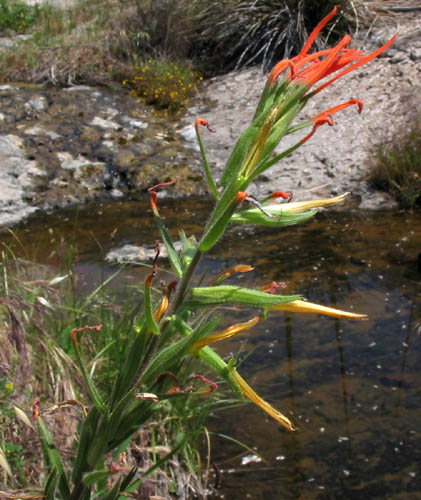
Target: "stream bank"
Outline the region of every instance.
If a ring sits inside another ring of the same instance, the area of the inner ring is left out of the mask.
[[[20,222],[38,210],[49,211],[98,199],[139,199],[152,184],[179,179],[176,187],[167,190],[166,195],[172,197],[202,195],[207,192],[193,124],[198,116],[204,116],[215,130],[215,134],[202,133],[211,167],[218,178],[236,140],[251,118],[266,79],[258,67],[212,78],[202,86],[184,114],[171,117],[148,108],[124,90],[78,86],[66,88],[45,88],[40,86],[12,84],[0,86],[0,225],[10,225]],[[374,209],[390,208],[396,205],[390,196],[372,190],[365,180],[369,162],[369,150],[376,141],[393,133],[396,123],[404,120],[407,113],[416,108],[421,92],[421,18],[419,14],[401,27],[399,39],[388,51],[368,65],[336,82],[308,104],[304,111],[307,116],[314,116],[327,108],[352,98],[361,98],[365,108],[360,116],[352,107],[337,115],[333,127],[322,127],[313,138],[288,158],[257,178],[249,193],[259,198],[274,190],[293,191],[295,199],[330,196],[346,191],[352,192],[352,206]],[[397,28],[385,28],[358,44],[372,50],[386,41]],[[298,141],[294,134],[283,141],[282,150]]]

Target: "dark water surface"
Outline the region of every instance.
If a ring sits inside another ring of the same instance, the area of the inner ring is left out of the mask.
[[[421,213],[377,212],[338,213],[330,211],[305,224],[281,231],[234,228],[201,265],[213,274],[236,263],[254,265],[255,271],[236,278],[235,282],[251,286],[261,286],[275,280],[285,282],[289,293],[300,293],[313,302],[368,314],[369,321],[355,322],[310,315],[302,316],[279,312],[251,331],[218,347],[224,354],[233,353],[241,360],[239,371],[260,394],[291,418],[299,430],[290,434],[251,404],[217,413],[208,426],[213,432],[226,434],[255,448],[257,455],[243,450],[233,442],[214,436],[212,456],[219,469],[220,494],[227,499],[391,499],[420,500],[421,494],[421,271],[416,261],[421,250]],[[62,239],[61,253],[73,242],[79,247],[78,269],[83,287],[90,288],[116,270],[100,260],[107,250],[127,244],[153,244],[158,236],[148,206],[141,203],[120,203],[110,206],[93,206],[83,210],[36,219],[15,231],[24,246],[44,261]],[[174,231],[178,220],[188,235],[198,232],[210,205],[205,200],[161,204],[168,224]],[[142,268],[129,268],[115,282],[115,287],[140,280],[146,271]],[[227,324],[250,317],[250,312],[229,307],[225,312]]]

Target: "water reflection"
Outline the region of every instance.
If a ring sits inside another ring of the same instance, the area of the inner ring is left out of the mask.
[[[248,434],[231,425],[230,432],[255,446],[268,461],[263,467],[230,465],[236,471],[225,476],[225,498],[244,498],[244,492],[249,492],[252,499],[305,498],[329,499],[334,498],[400,498],[413,499],[421,497],[419,462],[421,446],[420,433],[421,392],[419,382],[421,280],[410,258],[416,258],[420,238],[416,239],[419,224],[413,224],[414,235],[405,244],[406,257],[398,262],[389,254],[406,229],[398,226],[379,244],[377,228],[369,219],[364,226],[359,220],[347,220],[353,238],[344,236],[338,227],[337,238],[326,238],[327,248],[315,243],[299,230],[294,238],[308,241],[302,252],[309,257],[296,264],[267,264],[267,278],[288,275],[289,286],[301,290],[309,300],[345,309],[354,306],[356,311],[369,313],[370,319],[364,325],[324,318],[306,318],[284,314],[271,320],[269,329],[258,333],[258,340],[252,355],[245,360],[242,369],[260,393],[277,402],[282,410],[289,410],[291,418],[299,424],[299,432],[293,436],[282,433],[277,440],[278,429],[269,422],[262,422],[261,416],[254,410],[241,411],[241,416],[247,415]],[[332,228],[321,227],[321,233],[331,232]],[[320,264],[313,265],[312,253]],[[341,242],[329,248],[329,241]],[[282,341],[272,345],[276,336]],[[256,429],[261,429],[262,435],[256,434]]]
[[[251,232],[246,228],[235,228],[202,264],[202,271],[209,266],[211,275],[235,263],[254,265],[255,272],[234,278],[239,283],[260,286],[276,281],[286,282],[288,293],[300,292],[311,301],[368,314],[370,320],[361,323],[316,316],[301,316],[279,312],[254,330],[221,345],[225,352],[240,353],[241,372],[259,393],[288,415],[300,429],[295,434],[287,432],[252,405],[216,414],[209,425],[214,432],[229,435],[256,448],[265,461],[241,465],[241,449],[235,443],[213,436],[213,458],[221,473],[219,493],[229,500],[248,499],[398,499],[413,500],[421,498],[421,474],[419,467],[421,456],[421,278],[416,259],[421,249],[421,213],[343,214],[330,212],[300,227],[288,228],[281,233],[270,230]],[[147,205],[123,204],[80,211],[77,225],[71,213],[39,221],[17,230],[24,247],[37,235],[39,253],[47,256],[51,249],[49,227],[68,242],[70,234],[80,250],[78,268],[84,278],[86,289],[115,270],[98,259],[98,255],[124,243],[151,244],[157,237]],[[195,200],[181,204],[170,203],[161,210],[174,235],[178,221],[189,234],[199,231],[195,223],[201,220],[207,201]],[[141,278],[146,271],[141,268],[130,268],[115,281],[117,287]],[[246,312],[231,307],[225,310],[228,324],[248,317]]]

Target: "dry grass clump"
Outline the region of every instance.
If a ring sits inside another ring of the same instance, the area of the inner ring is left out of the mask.
[[[229,69],[237,69],[253,65],[261,65],[265,70],[269,70],[279,60],[298,53],[309,34],[317,24],[335,5],[339,5],[342,14],[331,32],[332,38],[352,29],[354,25],[354,14],[351,1],[345,0],[310,1],[296,0],[214,0],[208,1],[196,0],[195,5],[199,6],[197,16],[201,31],[196,36],[193,52],[198,58],[204,59],[219,71]],[[315,44],[319,50],[324,42],[319,40]]]

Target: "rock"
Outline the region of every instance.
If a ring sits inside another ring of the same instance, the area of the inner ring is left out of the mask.
[[[0,174],[1,178],[0,187],[0,225],[9,225],[13,224],[35,212],[38,208],[29,206],[25,200],[25,189],[32,184],[30,177],[35,173],[40,173],[36,166],[35,162],[28,160],[23,145],[23,140],[19,137],[9,134],[0,136]]]
[[[47,108],[47,101],[45,97],[43,96],[36,96],[25,103],[25,108],[30,109],[37,111],[41,111]]]
[[[15,45],[22,41],[29,39],[31,35],[22,34],[20,35],[16,35],[12,37],[0,37],[0,50],[7,50],[11,48]]]
[[[359,205],[359,209],[367,209],[371,210],[376,209],[376,210],[389,209],[394,209],[398,208],[398,204],[394,198],[390,195],[386,193],[378,192],[374,192],[376,193],[371,193],[363,197]]]
[[[54,140],[60,138],[60,135],[55,132],[51,130],[48,130],[40,125],[37,124],[31,127],[25,128],[24,129],[24,134],[29,135],[43,136],[47,136]]]
[[[97,128],[90,126],[85,126],[82,128],[82,132],[80,136],[81,141],[87,143],[97,143],[101,137],[101,133]]]
[[[156,256],[156,248],[154,247],[138,246],[130,244],[127,244],[122,247],[108,252],[104,259],[108,262],[120,263],[127,262],[141,262],[151,260]],[[168,254],[165,247],[160,247],[160,257],[167,258]],[[181,249],[181,243],[177,242],[175,245],[177,250]]]
[[[71,7],[77,3],[77,0],[24,0],[27,4],[31,5],[40,4],[45,4],[47,3],[55,7],[63,9],[67,9]]]
[[[110,193],[111,196],[116,199],[120,199],[124,197],[124,193],[121,191],[117,189],[112,189]]]
[[[79,156],[76,160],[69,152],[58,152],[57,155],[61,163],[61,168],[68,170],[76,170],[90,164],[91,162],[85,158]]]
[[[200,151],[200,149],[197,138],[196,134],[195,127],[191,125],[188,125],[180,130],[179,133],[180,137],[185,141],[189,143],[191,143],[190,147],[197,151]]]
[[[105,259],[107,262],[114,263],[141,262],[152,260],[156,257],[156,246],[139,246],[131,244],[127,244],[120,248],[112,250],[106,254]],[[161,244],[159,258],[168,258],[168,253],[165,246]],[[182,241],[177,241],[172,244],[177,252],[181,251],[182,247]],[[196,243],[193,236],[188,239],[193,243]]]
[[[106,120],[100,117],[96,117],[92,120],[91,125],[92,125],[100,127],[104,129],[122,130],[122,126],[119,124],[115,122],[110,120]]]
[[[144,121],[128,117],[123,117],[123,119],[127,124],[129,127],[142,130],[148,127],[148,123]]]
[[[114,163],[116,166],[126,168],[131,166],[135,164],[136,162],[136,155],[130,150],[121,150],[116,154]]]
[[[409,55],[410,59],[415,62],[420,61],[421,59],[421,47],[414,47],[411,51]]]
[[[23,147],[23,141],[20,137],[12,135],[6,135],[4,136],[0,136],[0,160],[9,157],[16,157],[20,159],[24,157],[25,153]]]

